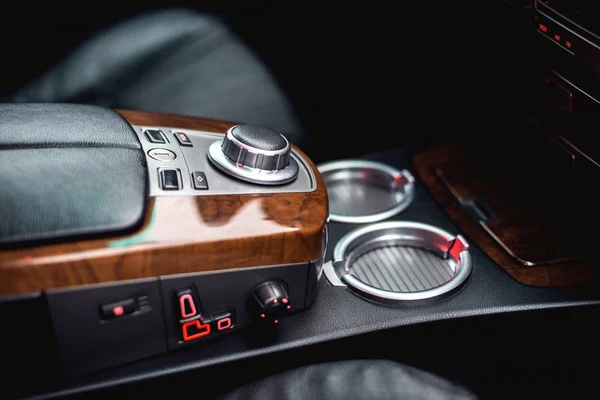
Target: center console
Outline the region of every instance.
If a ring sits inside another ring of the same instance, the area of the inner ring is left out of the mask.
[[[173,397],[190,393],[177,377],[193,373],[193,392],[206,397],[219,393],[223,381],[234,387],[245,380],[306,363],[355,357],[451,363],[453,371],[466,368],[466,360],[493,354],[501,356],[588,354],[591,350],[581,338],[596,334],[588,323],[600,307],[600,259],[594,235],[580,225],[597,226],[596,197],[592,186],[597,163],[587,130],[596,119],[595,72],[588,62],[595,39],[585,19],[559,10],[566,2],[520,2],[518,9],[542,55],[527,117],[505,137],[453,138],[436,147],[409,146],[316,165],[282,135],[262,127],[167,114],[63,105],[0,106],[0,147],[1,183],[0,234],[0,343],[8,370],[5,391],[7,398],[53,398],[131,386],[138,397],[141,383],[162,379]],[[586,330],[569,332],[572,326],[585,326]]]
[[[59,373],[71,378],[156,355],[234,332],[255,324],[264,326],[278,324],[283,317],[308,307],[315,299],[326,243],[327,198],[323,181],[312,162],[278,133],[265,128],[159,114],[109,110],[90,106],[58,105],[6,105],[1,108],[3,131],[22,131],[2,140],[12,141],[1,148],[4,172],[3,188],[14,188],[2,192],[2,220],[9,222],[2,231],[0,259],[0,288],[3,311],[12,315],[9,330],[5,328],[3,346],[29,347],[30,337],[21,331],[32,325],[50,349],[55,336]],[[16,377],[33,367],[7,348]],[[89,125],[102,126],[114,136],[96,136],[85,128]],[[40,184],[44,190],[36,191],[28,177],[51,180]],[[37,207],[23,208],[24,204],[38,203]]]

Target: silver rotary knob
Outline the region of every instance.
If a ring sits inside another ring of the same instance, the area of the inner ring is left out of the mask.
[[[297,178],[299,168],[298,164],[291,155],[291,145],[285,137],[276,131],[257,125],[236,125],[228,130],[224,139],[215,141],[209,148],[208,155],[210,160],[217,168],[230,175],[239,179],[258,184],[273,185],[288,183]]]

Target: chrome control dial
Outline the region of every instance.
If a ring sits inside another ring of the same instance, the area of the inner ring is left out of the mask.
[[[291,155],[291,145],[285,137],[276,131],[257,125],[236,125],[228,130],[224,139],[215,141],[209,148],[208,156],[212,163],[222,171],[236,178],[249,182],[266,185],[274,185],[288,183],[297,178],[299,167]]]

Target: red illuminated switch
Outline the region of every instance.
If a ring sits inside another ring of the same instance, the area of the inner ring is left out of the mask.
[[[136,299],[131,298],[108,304],[102,305],[100,309],[102,317],[106,320],[111,319],[122,317],[134,313],[137,309]]]
[[[223,312],[212,315],[213,325],[217,331],[224,331],[233,328],[235,323],[233,315],[231,312],[227,311],[228,312]]]
[[[181,325],[182,335],[182,339],[186,342],[195,340],[200,338],[205,337],[211,334],[211,323],[212,321],[208,319],[206,320],[201,318],[191,321],[185,322]]]
[[[181,319],[187,319],[195,317],[201,315],[200,304],[193,290],[189,288],[176,292],[176,306],[178,314]]]

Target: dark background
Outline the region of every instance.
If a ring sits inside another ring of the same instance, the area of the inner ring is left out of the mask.
[[[494,132],[505,136],[516,132],[508,121],[521,113],[528,100],[529,77],[537,67],[529,43],[531,31],[526,22],[524,1],[508,2],[497,0],[454,2],[403,2],[399,4],[349,3],[336,7],[313,1],[211,1],[202,2],[180,1],[147,1],[142,4],[123,2],[117,7],[108,3],[86,2],[74,7],[70,4],[11,2],[0,6],[3,23],[0,28],[4,56],[0,92],[9,92],[47,69],[79,43],[109,25],[143,12],[168,7],[190,7],[222,17],[262,58],[290,96],[302,121],[314,144],[307,151],[315,161],[347,157],[415,141],[425,142],[465,135],[496,137]]]

